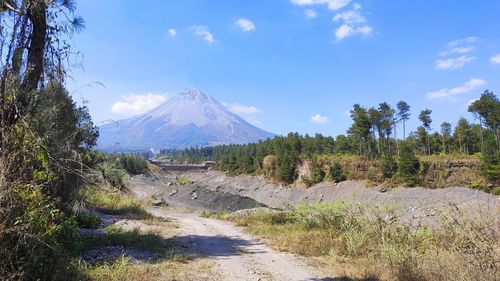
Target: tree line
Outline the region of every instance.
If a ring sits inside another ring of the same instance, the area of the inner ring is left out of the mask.
[[[418,116],[421,125],[407,134],[407,124],[411,117],[409,104],[404,101],[398,102],[395,107],[385,102],[381,103],[376,107],[365,107],[356,103],[350,112],[352,123],[346,133],[334,137],[317,134],[313,136],[290,133],[286,136],[280,136],[256,143],[237,145],[222,145],[213,147],[189,148],[182,150],[162,150],[161,154],[181,161],[193,163],[208,160],[217,161],[219,169],[235,174],[248,173],[246,174],[264,173],[266,161],[273,161],[276,167],[272,177],[276,180],[288,183],[293,182],[297,176],[295,169],[301,159],[307,159],[311,162],[313,171],[317,156],[322,155],[355,155],[368,159],[378,160],[386,177],[390,178],[397,173],[409,174],[415,173],[418,167],[407,170],[415,165],[415,156],[443,154],[462,155],[480,155],[483,161],[483,170],[488,178],[496,182],[499,178],[500,128],[500,103],[498,98],[493,92],[486,90],[479,99],[470,104],[468,111],[474,114],[479,123],[471,123],[465,118],[461,117],[454,128],[449,122],[441,123],[438,130],[432,130],[432,109],[422,109]],[[402,127],[402,138],[397,131],[397,127]],[[266,159],[267,155],[274,157]]]

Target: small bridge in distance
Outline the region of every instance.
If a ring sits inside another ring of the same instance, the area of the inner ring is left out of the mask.
[[[159,161],[150,160],[149,162],[167,171],[182,171],[205,170],[209,170],[216,165],[216,163],[212,161],[206,161],[201,164],[172,164],[171,162]]]

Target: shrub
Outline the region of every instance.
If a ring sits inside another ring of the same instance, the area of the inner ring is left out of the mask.
[[[416,157],[412,147],[405,142],[401,142],[400,146],[400,150],[398,160],[398,171],[399,175],[406,183],[410,185],[415,185],[418,181],[417,174],[420,165],[418,160]]]
[[[329,167],[329,176],[333,181],[338,183],[339,182],[344,181],[346,180],[346,176],[344,175],[342,165],[339,163],[335,163]]]
[[[392,177],[397,170],[397,165],[394,159],[394,158],[393,154],[389,152],[390,153],[384,153],[381,158],[380,165],[381,170],[384,178],[389,179]]]
[[[97,229],[99,226],[101,222],[101,220],[99,217],[92,213],[88,212],[78,217],[78,220],[80,227],[84,228],[93,229]]]
[[[267,155],[263,160],[263,164],[264,174],[266,178],[274,178],[274,176],[276,172],[276,163],[277,159],[276,156],[272,155]]]
[[[121,167],[122,168],[130,174],[133,175],[143,174],[148,172],[148,167],[147,162],[144,158],[139,155],[138,155],[123,154],[119,156],[119,163]]]
[[[176,182],[174,182],[178,185],[185,185],[189,183],[189,179],[185,177],[181,177],[181,178],[176,179]]]
[[[122,190],[126,189],[126,182],[128,179],[127,173],[114,162],[107,160],[97,165],[97,168],[105,182],[118,189]]]
[[[53,244],[57,245],[60,250],[67,254],[71,256],[76,256],[80,252],[82,245],[82,240],[81,238],[77,220],[75,217],[64,219],[64,220],[48,232],[49,241],[53,241],[52,245]]]

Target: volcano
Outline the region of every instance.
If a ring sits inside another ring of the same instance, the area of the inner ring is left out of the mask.
[[[241,144],[253,142],[273,137],[273,134],[257,128],[230,111],[211,96],[196,89],[188,89],[161,105],[145,113],[126,119],[104,125],[99,128],[100,136],[97,143],[98,150],[109,151],[140,151],[166,149],[180,149],[190,147],[214,146],[224,144]]]

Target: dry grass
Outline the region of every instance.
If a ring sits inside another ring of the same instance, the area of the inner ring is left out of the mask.
[[[184,280],[188,281],[203,280],[219,280],[215,272],[214,272],[212,264],[206,261],[197,260],[187,263],[183,260],[177,260],[173,258],[169,260],[153,264],[149,263],[139,264],[133,264],[127,257],[123,257],[113,262],[93,267],[82,266],[85,270],[88,280],[99,281],[132,281],[139,280],[143,281],[170,280]]]
[[[341,202],[330,204],[303,205],[289,212],[270,212],[265,210],[243,217],[234,217],[230,219],[247,228],[250,233],[266,238],[270,244],[281,250],[307,256],[321,257],[322,262],[338,273],[353,278],[376,278],[382,280],[485,280],[483,281],[500,280],[500,257],[499,224],[498,218],[491,221],[481,220],[462,220],[460,214],[444,217],[438,227],[433,229],[425,227],[413,228],[391,223],[385,219],[388,214],[378,209],[370,209],[360,206],[349,206]]]

